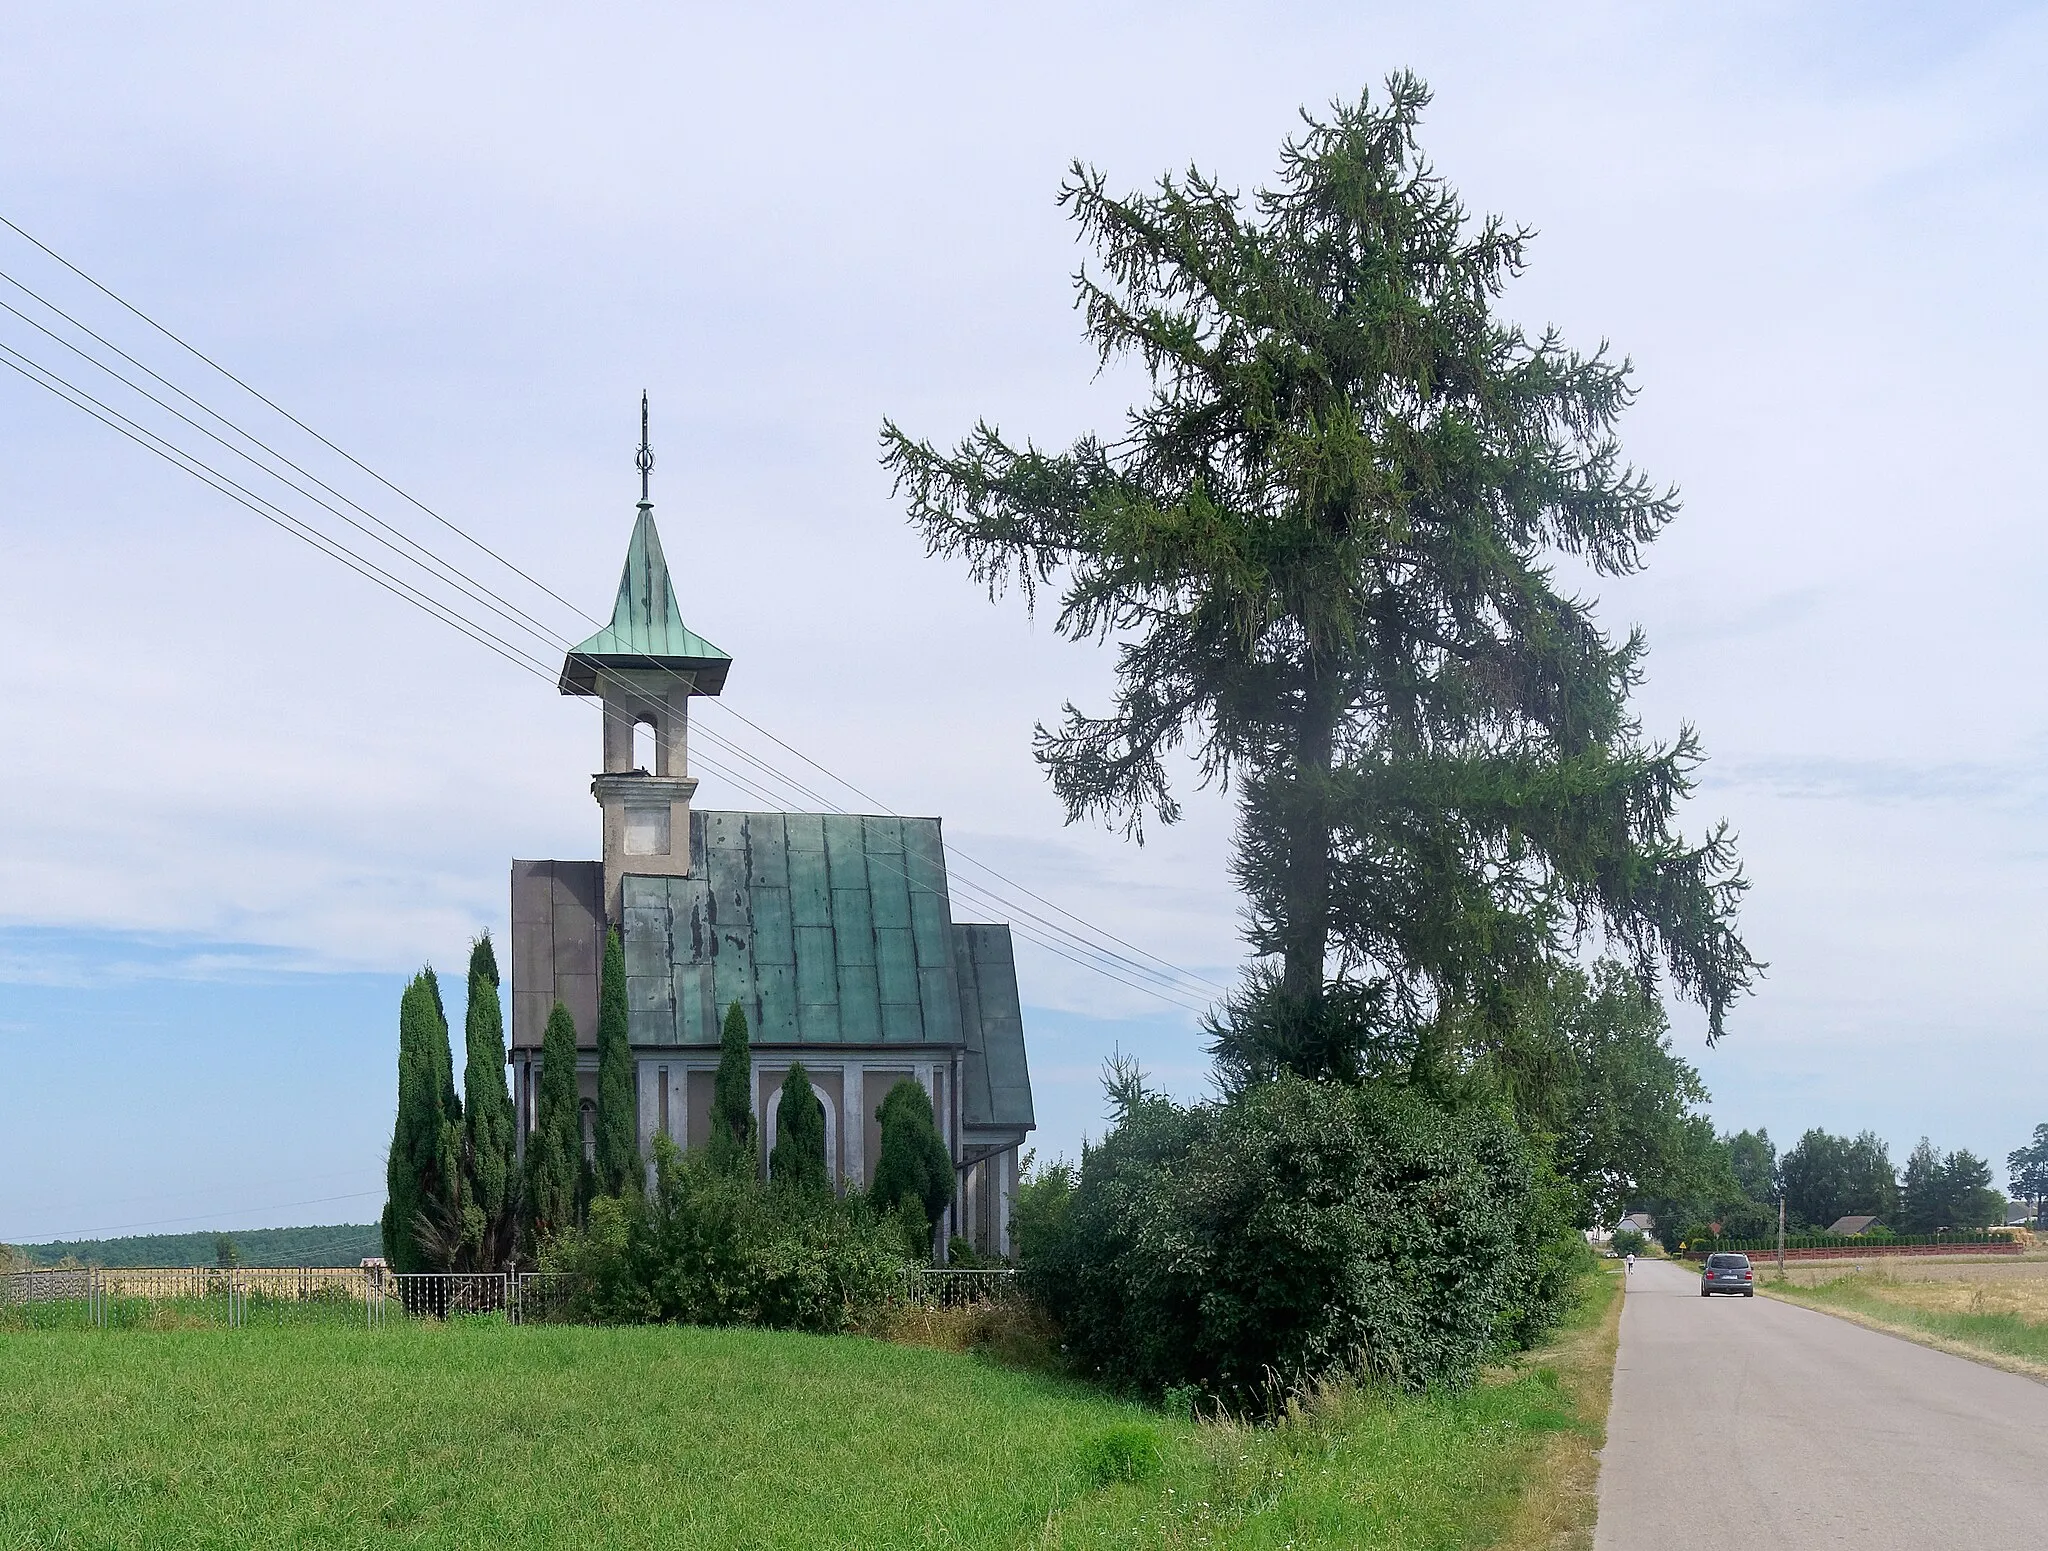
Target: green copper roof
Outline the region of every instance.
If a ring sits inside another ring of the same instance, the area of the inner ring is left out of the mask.
[[[573,649],[565,659],[560,681],[562,694],[597,694],[601,671],[658,668],[693,674],[696,693],[715,695],[721,692],[732,658],[684,626],[649,503],[640,504],[610,624]]]

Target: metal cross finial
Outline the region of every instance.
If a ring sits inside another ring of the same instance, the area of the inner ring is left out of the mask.
[[[649,493],[649,476],[655,462],[649,439],[649,410],[647,393],[643,390],[642,409],[642,439],[634,461],[641,475],[642,486],[641,505],[651,504]]]

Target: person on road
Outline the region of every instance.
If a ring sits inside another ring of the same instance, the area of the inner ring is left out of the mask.
[[[1635,1253],[1631,1252],[1625,1256],[1625,1275],[1632,1274],[1633,1268],[1636,1261]]]

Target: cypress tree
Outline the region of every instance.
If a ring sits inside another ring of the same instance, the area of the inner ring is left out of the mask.
[[[525,1163],[526,1204],[535,1248],[576,1225],[582,1156],[576,1062],[576,1029],[567,1008],[557,1000],[545,1026],[534,1129],[528,1140]]]
[[[712,1163],[725,1171],[744,1174],[755,1171],[754,1123],[751,1096],[751,1049],[747,1018],[737,999],[729,1007],[722,1025],[722,1052],[717,1071],[711,1117],[709,1152]]]
[[[777,1138],[769,1160],[771,1179],[794,1190],[823,1194],[831,1188],[826,1152],[825,1117],[823,1106],[812,1089],[807,1071],[800,1061],[793,1063],[784,1081],[776,1113]]]
[[[615,1196],[640,1185],[643,1169],[637,1146],[638,1115],[634,1089],[634,1068],[630,1047],[625,968],[621,935],[615,927],[608,932],[602,964],[598,1026],[599,1081],[595,1123],[595,1192]]]
[[[465,1116],[463,1159],[464,1259],[479,1270],[501,1265],[510,1252],[517,1193],[515,1120],[504,1076],[506,1061],[502,1013],[498,995],[499,971],[488,931],[474,941],[469,971],[466,1015]]]
[[[416,975],[401,996],[397,1109],[393,1139],[387,1158],[387,1202],[381,1225],[385,1258],[395,1271],[405,1273],[433,1269],[433,1260],[421,1244],[421,1225],[440,1222],[459,1193],[460,1105],[453,1100],[452,1061],[436,978],[429,967]]]
[[[883,1209],[896,1208],[914,1223],[921,1219],[927,1232],[921,1250],[928,1250],[929,1231],[952,1200],[956,1184],[951,1156],[938,1132],[929,1096],[919,1082],[903,1078],[890,1089],[875,1113],[881,1125],[881,1139],[871,1198]]]

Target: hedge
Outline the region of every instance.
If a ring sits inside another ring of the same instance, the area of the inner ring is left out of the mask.
[[[1784,1241],[1784,1249],[1915,1247],[1943,1245],[1979,1245],[2005,1242],[2010,1234],[1994,1231],[1958,1231],[1928,1235],[1900,1235],[1877,1237],[1822,1234],[1788,1235]],[[1688,1243],[1683,1252],[1688,1255],[1722,1252],[1733,1252],[1774,1254],[1780,1245],[1775,1235],[1763,1238],[1702,1240]]]

